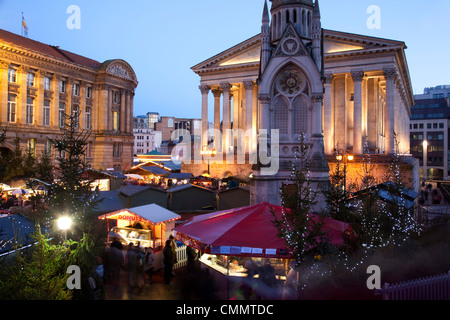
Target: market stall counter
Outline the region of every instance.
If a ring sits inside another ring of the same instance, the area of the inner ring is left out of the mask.
[[[166,239],[168,239],[175,225],[175,221],[181,218],[181,216],[156,204],[151,204],[132,208],[124,209],[99,216],[98,219],[107,221],[108,237],[107,242],[110,243],[115,239],[121,242],[124,247],[125,253],[129,244],[138,245],[143,249],[149,247],[153,249],[157,258],[155,268],[162,268],[163,258],[162,252]]]

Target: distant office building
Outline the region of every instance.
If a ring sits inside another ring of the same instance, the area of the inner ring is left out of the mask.
[[[134,136],[135,137],[134,144],[134,155],[141,154],[145,154],[155,150],[158,150],[161,146],[161,131],[155,131],[151,129],[144,129],[138,128],[133,130]]]
[[[170,140],[175,141],[179,141],[179,134],[175,134],[173,138],[172,136],[173,132],[179,129],[183,129],[188,131],[192,135],[200,135],[201,131],[201,119],[196,119],[178,118],[172,117],[162,116],[159,121],[155,125],[155,131],[162,131],[162,141],[168,141]]]
[[[159,113],[155,112],[148,112],[146,116],[147,120],[147,125],[149,129],[155,129],[155,123],[157,123],[159,121],[160,117]]]
[[[420,165],[421,179],[444,180],[450,180],[449,132],[450,106],[450,85],[431,88],[426,88],[423,95],[415,95],[415,104],[411,109],[410,134],[411,154],[420,160]]]
[[[133,117],[133,129],[148,129],[148,119],[146,115],[141,115]]]

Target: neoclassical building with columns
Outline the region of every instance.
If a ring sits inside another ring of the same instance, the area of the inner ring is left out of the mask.
[[[337,154],[352,154],[356,159],[350,167],[350,175],[357,177],[363,154],[371,154],[380,168],[387,168],[391,157],[397,151],[404,155],[410,155],[409,134],[410,107],[414,104],[412,88],[405,52],[405,42],[322,29],[319,0],[272,0],[270,11],[266,0],[264,4],[261,33],[194,66],[192,70],[200,76],[200,92],[202,96],[202,127],[207,128],[208,120],[214,120],[214,133],[243,129],[247,134],[245,140],[245,151],[250,154],[257,152],[261,134],[269,130],[268,145],[278,142],[279,171],[272,175],[262,173],[262,165],[249,163],[239,166],[222,163],[211,165],[211,175],[221,178],[225,174],[246,174],[253,176],[252,203],[271,199],[277,203],[280,185],[289,176],[291,160],[295,160],[295,148],[302,136],[311,147],[310,155],[313,160],[312,176],[316,178],[318,184],[326,183]],[[236,152],[239,146],[234,137],[224,134],[212,143],[203,135],[202,147],[225,152]],[[406,157],[409,187],[417,189],[419,182],[415,172],[416,165],[412,157]],[[199,174],[205,171],[204,164],[186,168]],[[272,130],[278,130],[277,141],[271,136]]]
[[[0,29],[0,128],[7,128],[7,139],[0,147],[3,155],[14,150],[14,140],[18,137],[23,150],[27,149],[37,156],[43,151],[53,153],[51,140],[60,138],[68,115],[76,115],[78,120],[76,125],[79,131],[90,132],[86,153],[86,158],[92,168],[101,170],[113,168],[117,170],[131,168],[133,161],[133,99],[138,82],[134,70],[126,61],[119,59],[106,61],[102,63],[59,48],[41,43]]]

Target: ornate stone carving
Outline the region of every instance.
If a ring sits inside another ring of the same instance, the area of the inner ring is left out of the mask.
[[[11,83],[9,83],[8,87],[8,91],[11,93],[18,94],[20,93],[20,85]]]
[[[208,94],[211,89],[210,87],[205,85],[201,85],[200,87],[199,85],[199,88],[202,94]]]
[[[121,66],[117,64],[113,64],[107,68],[107,73],[109,73],[121,77],[133,80],[133,78],[132,78],[127,70]]]
[[[232,87],[230,83],[221,83],[220,86],[224,92],[229,92],[231,88]]]
[[[351,76],[354,82],[361,82],[363,79],[365,75],[363,71],[352,71],[351,74]]]
[[[314,93],[316,94],[312,94],[311,99],[312,103],[322,103],[323,101],[324,95],[319,93]]]
[[[289,96],[293,96],[303,91],[306,83],[305,77],[302,72],[298,70],[293,68],[289,68],[280,74],[277,80],[277,87],[279,91]]]
[[[258,98],[261,102],[261,103],[265,104],[269,104],[271,103],[271,99],[270,95],[266,94],[262,94],[258,96]]]
[[[255,83],[253,81],[249,80],[245,81],[244,80],[243,84],[246,90],[250,90],[254,88],[253,87],[255,86]]]
[[[397,76],[397,70],[394,68],[384,68],[383,71],[384,76],[386,80],[395,80]]]
[[[332,84],[333,81],[335,76],[332,74],[325,74],[324,79],[324,84],[328,84],[328,85]]]
[[[223,91],[220,89],[213,89],[212,92],[214,96],[214,97],[218,98],[216,97],[220,97]]]
[[[37,97],[38,89],[33,87],[28,87],[27,90],[27,95],[33,97]]]

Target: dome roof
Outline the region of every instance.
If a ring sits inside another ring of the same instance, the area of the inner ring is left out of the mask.
[[[272,3],[272,10],[276,9],[279,7],[286,5],[303,5],[313,7],[314,5],[312,0],[270,0]]]

